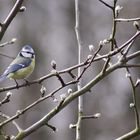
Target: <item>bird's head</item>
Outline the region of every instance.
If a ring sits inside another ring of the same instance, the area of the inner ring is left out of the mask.
[[[27,58],[35,58],[35,54],[33,48],[31,46],[27,45],[25,45],[21,50],[19,54],[21,56]]]

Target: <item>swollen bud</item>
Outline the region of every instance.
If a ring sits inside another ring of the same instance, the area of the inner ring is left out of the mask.
[[[23,12],[26,11],[26,7],[24,6],[22,6],[19,11],[19,12]]]
[[[134,21],[133,24],[134,28],[135,26],[138,31],[139,29],[139,25],[138,21]]]
[[[130,108],[132,108],[136,105],[134,103],[130,103],[129,107],[130,105]]]
[[[101,113],[98,113],[94,114],[94,117],[97,118],[101,117]]]
[[[13,39],[9,42],[12,44],[14,44],[17,40],[17,38],[11,38]]]
[[[115,16],[117,17],[122,9],[123,9],[123,7],[119,5],[118,4],[115,8]]]
[[[71,88],[68,89],[68,94],[72,93],[73,92]]]
[[[51,63],[52,68],[55,69],[56,69],[56,61],[54,60],[52,60]]]
[[[87,59],[88,57],[88,60],[92,59],[92,55],[88,55]]]
[[[41,89],[40,90],[40,91],[42,95],[42,97],[45,95],[46,91],[46,87],[42,85]]]
[[[89,50],[92,52],[94,52],[95,48],[93,45],[89,45]]]
[[[130,78],[131,76],[131,74],[127,72],[126,73],[126,78]]]
[[[13,134],[10,138],[10,140],[15,140],[15,136]]]
[[[76,128],[76,125],[74,124],[70,124],[69,126],[69,130],[70,129]]]
[[[104,45],[110,42],[106,39],[104,39],[103,42]]]
[[[61,100],[63,100],[68,96],[65,94],[61,94],[60,97]]]
[[[103,41],[101,41],[100,40],[99,45],[101,48],[104,44],[105,45]]]
[[[138,78],[136,82],[135,87],[137,87],[140,83],[140,79]]]
[[[12,97],[12,92],[10,91],[6,93],[6,96],[10,97],[11,95]]]

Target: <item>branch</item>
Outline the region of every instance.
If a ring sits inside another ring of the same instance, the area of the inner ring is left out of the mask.
[[[80,14],[79,7],[79,0],[75,0],[75,30],[78,46],[78,64],[82,63],[81,62],[81,54],[82,44],[80,35],[79,26],[79,12]],[[78,119],[76,129],[76,140],[80,140],[81,138],[81,123],[82,119],[81,118],[83,114],[83,96],[79,96],[78,101]],[[78,92],[81,88],[81,79],[78,79],[79,81],[77,85]],[[78,76],[79,78],[81,73],[81,69],[79,66],[78,71]]]
[[[116,24],[117,24],[115,20],[114,20],[116,17],[116,9],[115,11],[116,7],[117,0],[114,0],[114,4],[112,8],[113,16],[113,20],[112,31],[110,39],[110,44],[111,42],[110,47],[110,51],[113,51],[114,49],[115,40],[116,28]],[[109,57],[108,57],[106,62],[105,63],[103,67],[102,72],[103,74],[105,72],[110,62],[111,58]]]
[[[140,67],[140,64],[123,64],[122,67],[126,67],[131,68]]]
[[[133,106],[131,108],[133,107],[134,111],[135,119],[135,129],[132,131],[124,135],[117,139],[122,140],[126,140],[132,138],[133,138],[139,134],[140,132],[140,125],[139,116],[137,104],[136,91],[136,87],[138,86],[135,86],[135,82],[134,84],[130,71],[128,67],[124,67],[126,68],[127,76],[128,80],[129,79],[132,89],[133,100],[133,104],[132,102]],[[121,52],[122,56],[123,61],[124,60],[126,59],[126,55],[127,55],[134,41],[132,41],[128,46],[124,52]]]
[[[17,128],[18,132],[21,132],[22,130],[19,126],[15,121],[12,121],[12,122],[15,126]],[[5,119],[9,119],[11,117],[7,115],[2,113],[3,112],[0,112],[0,116],[4,118]]]
[[[130,132],[116,139],[117,140],[127,140],[135,137],[139,135],[140,135],[140,127],[139,116],[137,104],[136,89],[136,87],[131,76],[129,69],[126,67],[127,71],[129,76],[128,77],[130,81],[132,87],[133,101],[134,107],[133,105],[135,116],[135,126],[136,128]]]
[[[99,0],[100,2],[112,10],[114,8],[102,0]]]
[[[8,103],[10,100],[11,95],[12,97],[12,93],[9,91],[6,95],[4,99],[1,101],[0,102],[0,106],[2,106],[2,104]]]
[[[8,27],[14,18],[20,10],[22,4],[24,0],[17,0],[15,4],[7,17],[3,23],[1,23],[0,39],[0,41],[1,41]]]
[[[119,47],[108,53],[104,55],[96,57],[97,58],[93,59],[93,62],[97,61],[102,60],[105,58],[107,58],[115,55],[125,48],[128,45],[140,35],[140,31],[137,31],[132,37]],[[43,82],[45,80],[52,77],[56,76],[56,73],[50,73],[50,74],[43,76],[42,77],[31,82],[25,83],[22,84],[17,86],[18,85],[8,87],[0,88],[0,92],[8,91],[11,90],[15,89],[19,88],[18,89],[23,87],[35,84],[39,84]],[[59,71],[57,71],[58,74],[62,74],[71,72],[71,71],[83,66],[88,65],[89,62],[87,60],[81,63],[66,69]],[[128,61],[134,58],[139,55],[140,51],[137,52],[134,52],[136,53],[132,54],[127,57],[127,61]]]
[[[45,123],[47,122],[52,118],[59,112],[68,104],[79,96],[80,96],[86,93],[87,92],[95,85],[105,77],[115,70],[123,67],[123,63],[122,62],[118,62],[117,64],[112,65],[112,67],[108,68],[104,74],[102,73],[100,73],[92,80],[86,85],[78,91],[75,92],[70,94],[61,105],[61,106],[55,108],[51,111],[49,113],[36,123],[31,126],[25,130],[24,129],[22,133],[18,133],[20,134],[16,137],[16,140],[18,140],[25,137],[44,125],[44,121]],[[39,99],[37,102],[40,102],[48,98],[50,97],[48,96],[52,97],[50,96],[52,95],[48,95],[44,97]],[[16,119],[17,118],[22,114],[18,114],[20,115],[16,115],[10,118],[11,120],[7,121],[6,124],[12,120]],[[28,110],[38,103],[34,102],[33,104],[28,107]],[[22,112],[26,111],[27,107],[24,111]]]
[[[135,58],[140,55],[140,51],[136,51],[138,52],[135,52],[131,54],[126,57],[127,58],[127,62]]]
[[[46,122],[46,126],[47,126],[55,132],[57,131],[57,128],[47,123]]]
[[[86,93],[87,92],[95,85],[104,78],[112,72],[121,67],[121,63],[118,63],[112,66],[112,67],[107,69],[107,71],[103,74],[101,73],[99,74],[92,80],[78,91],[71,93],[64,101],[61,105],[62,106],[56,107],[53,109],[46,115],[40,120],[28,128],[23,131],[22,133],[17,136],[15,140],[18,140],[22,139],[35,131],[41,127],[52,118],[58,113],[66,106],[75,99],[80,96]]]
[[[49,94],[43,97],[42,96],[37,100],[25,108],[21,110],[18,110],[16,114],[8,119],[1,123],[0,124],[0,128],[7,124],[8,123],[18,118],[19,118],[19,116],[23,115],[23,114],[38,104],[43,101],[49,98],[52,98],[56,92],[60,91],[63,87],[64,86],[61,86],[59,87],[55,90]],[[65,86],[66,86],[77,83],[77,81],[73,81],[66,83]]]
[[[0,52],[0,55],[8,58],[13,60],[15,58],[13,57]]]
[[[132,130],[134,131],[131,131],[128,133],[114,140],[129,140],[139,135],[140,133],[140,131],[136,129]]]
[[[82,116],[83,121],[85,119],[97,119],[102,115],[99,113],[97,113],[93,115]]]
[[[17,40],[18,39],[14,38],[13,39],[4,43],[0,44],[0,47],[4,47],[8,45],[14,44]]]
[[[140,130],[140,127],[139,116],[137,104],[136,91],[135,83],[133,81],[132,77],[130,73],[130,71],[127,67],[126,69],[128,74],[129,74],[128,78],[129,78],[132,89],[133,101],[134,107],[133,105],[135,116],[135,121],[136,129]]]
[[[114,19],[115,21],[120,22],[128,22],[139,21],[140,19],[140,17],[136,18],[128,18],[130,19],[118,18]]]
[[[79,80],[83,75],[87,69],[91,66],[92,62],[94,62],[94,61],[97,55],[98,56],[102,56],[98,54],[101,50],[103,47],[104,46],[100,44],[98,49],[96,50],[91,58],[87,59],[88,64],[85,66],[84,67],[83,71],[82,71],[80,75],[79,73],[77,80]],[[108,60],[103,60],[106,62]],[[109,62],[109,64],[110,64],[110,63]]]

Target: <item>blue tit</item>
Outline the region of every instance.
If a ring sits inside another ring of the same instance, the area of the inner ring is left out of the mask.
[[[11,63],[0,77],[0,81],[2,81],[8,78],[15,80],[15,81],[18,86],[18,82],[17,84],[16,80],[20,79],[24,79],[28,77],[33,71],[35,66],[35,55],[34,51],[32,47],[28,45],[25,45],[21,50],[17,56]]]

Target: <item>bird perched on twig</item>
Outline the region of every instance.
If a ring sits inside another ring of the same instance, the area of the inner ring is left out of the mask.
[[[32,47],[28,45],[25,45],[21,50],[17,56],[11,63],[0,77],[0,81],[2,81],[8,78],[15,80],[17,87],[18,85],[18,84],[16,80],[20,79],[24,79],[27,83],[28,81],[24,78],[26,78],[33,72],[35,65],[35,55],[34,51]]]

